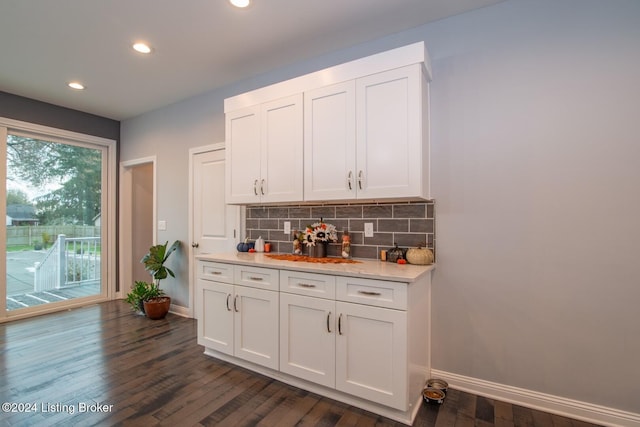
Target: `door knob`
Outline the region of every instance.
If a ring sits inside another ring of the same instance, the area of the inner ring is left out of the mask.
[[[194,242],[190,245],[194,248],[198,248],[199,247],[199,243],[195,242]]]

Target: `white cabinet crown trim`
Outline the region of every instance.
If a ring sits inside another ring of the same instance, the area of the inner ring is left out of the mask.
[[[432,77],[431,65],[425,41],[415,43],[355,60],[264,87],[225,99],[224,108],[225,113],[280,98],[285,94],[294,94],[345,81],[421,62],[424,66],[426,78],[430,81]]]

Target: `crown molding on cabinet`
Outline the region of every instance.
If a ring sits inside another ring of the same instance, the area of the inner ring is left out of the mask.
[[[276,99],[289,94],[298,93],[341,82],[417,63],[423,63],[427,80],[431,81],[432,77],[431,64],[425,42],[422,41],[355,60],[264,87],[235,96],[224,100],[224,109],[225,113]]]

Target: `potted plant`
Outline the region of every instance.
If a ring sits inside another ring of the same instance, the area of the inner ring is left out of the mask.
[[[154,286],[153,283],[149,283],[144,281],[136,281],[130,292],[128,293],[125,301],[131,305],[132,310],[144,315],[145,314],[144,307],[144,301],[153,298],[164,295],[164,292],[160,289]]]
[[[159,285],[161,280],[167,278],[168,276],[175,277],[174,272],[165,265],[168,258],[180,245],[180,241],[177,240],[168,248],[168,241],[164,244],[160,244],[150,247],[149,251],[141,260],[146,270],[152,275],[153,283],[143,282],[136,282],[132,290],[127,296],[127,300],[135,310],[140,310],[140,304],[142,301],[142,311],[151,319],[161,319],[165,317],[169,310],[171,301],[170,297],[166,296]]]

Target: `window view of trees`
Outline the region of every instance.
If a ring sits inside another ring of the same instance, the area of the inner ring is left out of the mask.
[[[101,179],[102,163],[100,150],[39,140],[10,134],[7,140],[7,180],[22,184],[39,190],[39,194],[31,199],[24,191],[11,189],[7,193],[7,205],[33,205],[40,225],[92,225],[100,213],[101,203]]]
[[[11,311],[51,303],[59,303],[76,298],[99,295],[101,291],[102,242],[100,222],[103,157],[103,149],[9,134],[6,143],[6,190],[6,310]]]

